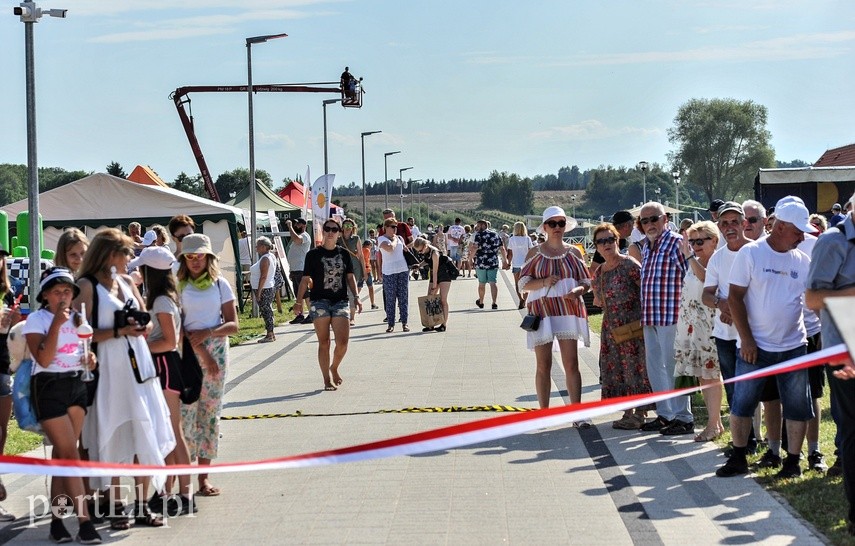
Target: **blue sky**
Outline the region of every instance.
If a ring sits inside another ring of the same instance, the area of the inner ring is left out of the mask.
[[[412,179],[484,178],[494,169],[530,176],[556,172],[562,166],[634,165],[640,160],[663,163],[672,147],[666,136],[679,106],[691,98],[733,97],[766,105],[777,159],[815,161],[825,149],[855,142],[853,49],[855,45],[855,3],[850,0],[552,1],[231,0],[125,0],[52,0],[41,8],[68,8],[68,19],[43,18],[35,27],[39,165],[99,171],[116,160],[129,172],[136,164],[148,164],[169,182],[181,171],[198,172],[169,93],[182,85],[246,84],[246,37],[284,32],[290,37],[252,47],[254,83],[335,82],[345,65],[364,80],[366,94],[362,110],[328,106],[329,164],[339,183],[361,182],[360,132],[380,129],[384,133],[365,138],[367,180],[383,180],[383,152],[403,151],[389,158],[390,179],[406,166]],[[335,95],[297,94],[259,94],[255,96],[256,164],[278,180],[312,170],[313,178],[323,173],[321,100]],[[24,30],[7,1],[0,18],[0,163],[26,163]],[[212,174],[248,166],[247,101],[244,94],[191,94],[198,137]]]

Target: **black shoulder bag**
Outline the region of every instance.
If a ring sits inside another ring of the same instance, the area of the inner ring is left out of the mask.
[[[93,330],[98,329],[99,298],[97,289],[99,284],[96,278],[92,275],[87,275],[82,278],[87,279],[92,286],[91,325]],[[84,382],[87,392],[87,407],[91,406],[94,402],[100,375],[99,370],[100,364],[92,371],[93,379],[89,382]],[[97,351],[98,343],[93,340],[90,343],[90,350],[97,355]]]

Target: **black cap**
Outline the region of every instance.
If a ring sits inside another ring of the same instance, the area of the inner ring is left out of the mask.
[[[711,202],[708,210],[711,212],[718,212],[719,208],[726,203],[722,200],[720,199],[716,199]]]
[[[631,213],[625,210],[621,210],[614,213],[612,217],[612,224],[617,225],[632,221],[633,217]]]
[[[299,224],[307,224],[307,220],[301,217],[299,218],[297,218],[294,223]]]

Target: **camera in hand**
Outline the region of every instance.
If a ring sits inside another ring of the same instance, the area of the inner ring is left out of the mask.
[[[118,329],[130,325],[129,319],[133,319],[134,325],[138,328],[143,328],[151,321],[151,315],[147,312],[138,310],[133,308],[133,300],[128,300],[123,309],[114,312],[114,326]]]

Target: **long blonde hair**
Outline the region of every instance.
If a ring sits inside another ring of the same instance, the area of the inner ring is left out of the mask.
[[[63,232],[58,241],[54,261],[55,265],[61,267],[69,268],[67,257],[68,251],[79,243],[83,243],[88,248],[90,242],[84,233],[80,230],[76,228],[68,228]]]
[[[81,278],[88,275],[97,276],[98,273],[109,271],[111,261],[115,252],[133,252],[134,241],[120,230],[111,228],[99,232],[92,240],[91,244],[86,253],[80,268],[77,273],[77,278]]]

